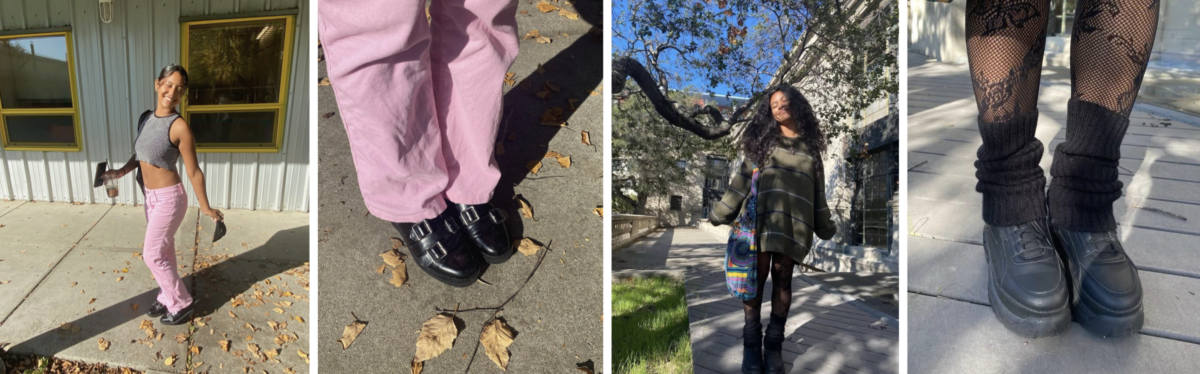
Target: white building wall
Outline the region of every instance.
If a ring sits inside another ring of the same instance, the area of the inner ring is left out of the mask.
[[[283,144],[279,153],[198,153],[198,162],[204,172],[210,204],[216,208],[303,211],[309,210],[309,87],[308,2],[301,0],[202,0],[178,1],[120,0],[113,2],[113,22],[105,24],[99,20],[97,1],[41,0],[0,0],[0,31],[71,27],[83,148],[80,152],[0,151],[0,199],[94,203],[143,204],[133,178],[123,178],[120,197],[110,200],[103,190],[91,187],[95,165],[100,161],[122,164],[130,157],[136,133],[136,117],[154,105],[153,81],[160,69],[169,63],[181,63],[180,17],[222,15],[238,19],[242,14],[263,11],[296,10],[296,24]],[[184,181],[191,207],[199,205],[189,182]]]

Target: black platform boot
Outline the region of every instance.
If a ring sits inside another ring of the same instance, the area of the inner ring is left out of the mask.
[[[786,322],[786,318],[771,314],[770,319],[763,342],[764,350],[764,373],[769,374],[780,374],[784,373],[784,364],[782,356],[782,344],[784,340],[784,327]]]
[[[760,321],[760,317],[756,316],[752,318],[746,318],[743,332],[744,344],[744,348],[742,364],[742,374],[761,374],[763,369],[762,361],[763,345],[763,340],[762,325]]]

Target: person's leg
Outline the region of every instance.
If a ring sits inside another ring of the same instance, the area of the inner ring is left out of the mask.
[[[165,306],[169,313],[175,313],[192,304],[193,298],[178,273],[174,236],[186,215],[187,201],[181,185],[147,191],[145,210],[147,218],[147,227],[143,247],[143,259],[160,288],[157,301]]]
[[[1128,118],[1137,96],[1153,45],[1158,19],[1158,0],[1108,0],[1100,1],[1080,0],[1072,37],[1070,58],[1072,81],[1072,96],[1068,105],[1066,140],[1056,148],[1051,171],[1052,179],[1049,190],[1050,214],[1056,226],[1075,231],[1100,232],[1116,230],[1112,208],[1113,202],[1121,196],[1122,183],[1118,179],[1118,165],[1121,144],[1129,123]]]
[[[978,121],[983,143],[977,153],[977,190],[983,194],[983,218],[986,223],[997,226],[1012,226],[1045,217],[1044,197],[1045,179],[1039,164],[1044,146],[1034,137],[1039,113],[1036,109],[1050,0],[979,0],[969,2],[966,17],[966,44],[971,76],[979,112]]]
[[[742,368],[743,373],[759,373],[762,369],[763,336],[761,320],[761,308],[763,300],[764,288],[765,283],[770,273],[771,254],[760,251],[757,256],[757,293],[754,299],[743,301],[745,323],[743,333],[744,342]]]
[[[432,2],[429,10],[433,32],[430,59],[437,118],[442,132],[442,150],[448,172],[448,182],[445,195],[452,202],[471,205],[488,203],[501,175],[494,157],[494,149],[501,118],[504,76],[519,51],[516,22],[516,2],[512,0],[448,0]]]
[[[772,262],[770,271],[773,284],[772,291],[772,303],[770,317],[763,340],[764,350],[764,373],[782,373],[784,368],[782,357],[782,344],[785,339],[784,330],[792,299],[792,276],[795,269],[795,260],[781,253],[771,253]]]
[[[1158,19],[1158,0],[1106,0],[1101,1],[1080,1],[1072,37],[1071,56],[1072,96],[1069,102],[1066,141],[1057,146],[1051,171],[1053,177],[1049,191],[1050,212],[1055,240],[1070,266],[1074,298],[1071,305],[1074,318],[1092,333],[1106,337],[1126,336],[1140,330],[1144,322],[1141,284],[1137,269],[1126,255],[1117,235],[1112,205],[1121,195],[1122,183],[1117,179],[1121,144],[1129,123],[1128,117],[1134,104],[1151,52]]]
[[[449,182],[446,162],[443,157],[443,132],[437,120],[429,51],[432,41],[424,7],[426,1],[408,0],[321,0],[318,22],[319,32],[326,55],[327,69],[350,144],[362,196],[369,211],[378,218],[392,222],[414,222],[433,218],[445,210],[444,193]]]

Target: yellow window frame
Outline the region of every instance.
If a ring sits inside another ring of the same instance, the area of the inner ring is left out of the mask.
[[[70,31],[23,34],[0,36],[0,40],[50,36],[64,36],[66,42],[67,60],[71,90],[72,108],[28,108],[6,109],[0,104],[0,143],[5,151],[46,151],[79,152],[83,147],[83,141],[80,123],[78,91],[75,67],[75,58],[73,52],[73,42]],[[75,138],[75,144],[41,142],[10,142],[7,130],[7,117],[12,116],[33,116],[36,115],[72,115]]]
[[[182,43],[181,54],[182,67],[189,70],[189,30],[190,26],[268,20],[285,20],[285,34],[279,99],[277,103],[207,105],[189,105],[186,95],[181,105],[181,115],[190,125],[191,121],[190,115],[194,113],[219,113],[261,111],[275,110],[276,114],[275,133],[271,144],[255,146],[242,143],[196,143],[196,151],[200,153],[222,152],[227,153],[279,153],[282,147],[287,105],[290,91],[290,78],[295,37],[295,16],[291,15],[238,18],[185,22],[181,24]]]

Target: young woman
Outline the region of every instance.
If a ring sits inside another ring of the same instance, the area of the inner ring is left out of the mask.
[[[423,0],[321,0],[318,30],[326,52],[327,68],[347,134],[364,203],[371,214],[393,224],[419,267],[434,279],[460,288],[475,284],[485,262],[493,264],[504,263],[514,252],[504,224],[507,216],[489,202],[501,175],[494,154],[502,104],[504,75],[518,53],[515,0],[477,1],[452,0],[427,2]]]
[[[1022,336],[1034,338],[1062,333],[1073,319],[1091,333],[1105,337],[1128,336],[1143,327],[1142,290],[1137,270],[1119,242],[1112,204],[1122,196],[1122,183],[1117,179],[1120,148],[1154,43],[1159,11],[1158,0],[1079,0],[1070,46],[1071,96],[1068,101],[1065,139],[1054,151],[1049,189],[1040,162],[1045,148],[1035,136],[1038,120],[1038,95],[1048,19],[1052,18],[1051,0],[980,0],[967,3],[966,48],[979,113],[978,124],[982,144],[977,153],[977,191],[982,193],[983,242],[990,273],[989,297],[996,316],[1006,327]]]
[[[160,293],[147,314],[152,317],[161,317],[163,324],[176,325],[188,321],[193,313],[194,301],[178,273],[174,240],[175,233],[180,226],[187,210],[187,198],[180,175],[176,169],[177,160],[182,156],[187,173],[199,202],[201,212],[216,221],[224,219],[222,213],[210,207],[207,198],[203,173],[197,163],[193,133],[175,108],[184,97],[188,81],[187,72],[180,66],[172,64],[163,68],[155,81],[156,107],[147,119],[135,143],[133,156],[122,168],[105,173],[110,178],[120,178],[134,170],[139,170],[139,182],[144,181],[143,191],[146,199],[144,207],[147,220],[147,229],[144,241],[143,258],[160,287]]]
[[[827,146],[827,141],[809,103],[799,91],[789,85],[773,87],[760,104],[741,138],[744,159],[737,174],[733,176],[728,190],[713,211],[711,222],[716,225],[732,223],[742,212],[743,204],[749,192],[753,172],[758,169],[756,214],[758,293],[754,299],[743,301],[745,315],[743,373],[782,373],[784,368],[781,354],[784,327],[792,299],[791,281],[794,268],[810,251],[814,234],[822,239],[830,240],[837,231],[826,203],[822,157]],[[761,308],[765,282],[769,273],[773,281],[771,314],[764,339],[761,321]]]

